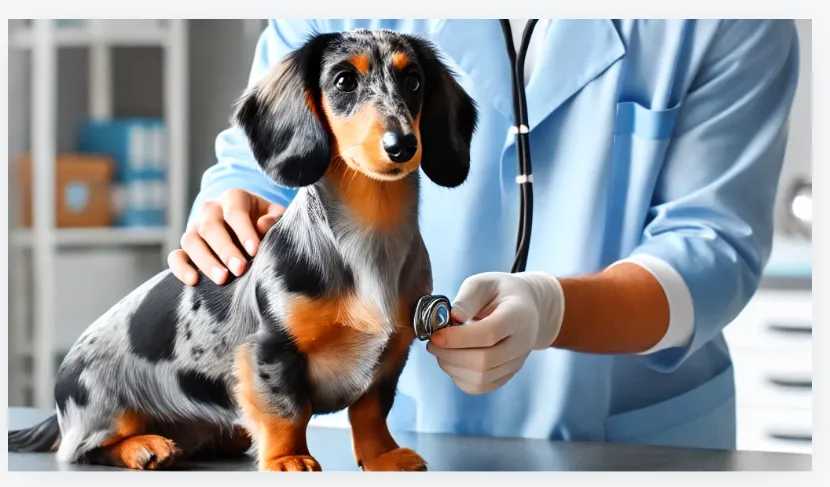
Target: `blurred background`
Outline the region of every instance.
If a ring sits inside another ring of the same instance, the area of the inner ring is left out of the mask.
[[[138,285],[166,267],[166,253],[177,247],[203,172],[215,162],[214,139],[227,126],[231,105],[246,85],[257,39],[266,23],[262,20],[44,20],[9,22],[9,186],[10,190],[9,405],[51,408],[54,375],[65,353],[88,325]],[[812,283],[811,20],[797,20],[801,53],[801,78],[792,113],[789,144],[776,207],[775,247],[758,294],[725,333],[734,357],[738,395],[738,448],[753,450],[812,452]]]

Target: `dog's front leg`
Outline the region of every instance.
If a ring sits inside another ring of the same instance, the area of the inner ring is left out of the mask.
[[[286,364],[278,363],[265,363],[253,355],[251,345],[247,344],[238,347],[235,366],[237,384],[236,397],[257,447],[258,455],[258,470],[263,471],[320,471],[321,467],[315,458],[310,455],[307,443],[307,428],[312,414],[310,403],[297,388],[298,384],[282,388],[286,392],[275,399],[274,392],[269,390],[269,382],[282,380],[277,376],[280,372],[294,374],[299,372],[282,370]]]
[[[352,432],[353,449],[358,465],[365,471],[426,471],[426,461],[413,450],[399,447],[388,429],[387,418],[393,404],[399,376],[406,360],[414,335],[410,330],[401,330],[393,337],[383,361],[378,379],[372,387],[349,408],[348,414]]]

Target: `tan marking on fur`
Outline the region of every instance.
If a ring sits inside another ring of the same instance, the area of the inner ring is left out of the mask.
[[[144,431],[146,424],[145,418],[133,411],[125,411],[114,421],[114,432],[113,436],[100,444],[100,446],[105,447],[116,443],[126,438],[138,435]]]
[[[299,418],[293,420],[281,417],[268,411],[267,404],[256,385],[254,368],[250,345],[244,344],[237,349],[234,372],[237,380],[236,396],[244,415],[253,428],[252,434],[258,443],[259,471],[300,471],[321,470],[318,462],[309,455],[306,437],[307,426],[311,416],[311,407],[308,403]]]
[[[363,343],[372,336],[379,335],[385,331],[382,318],[374,307],[353,297],[322,299],[313,299],[302,297],[294,297],[289,305],[286,320],[286,326],[300,351],[308,355],[311,376],[330,377],[339,371],[352,369],[358,366],[363,357],[359,352]]]
[[[365,227],[385,231],[397,231],[404,222],[405,218],[417,195],[409,182],[403,180],[383,182],[370,178],[362,172],[351,167],[342,160],[333,160],[329,166],[327,174],[329,178],[335,185],[340,193],[340,197],[354,218]]]
[[[343,334],[352,331],[368,334],[378,334],[384,331],[382,318],[378,311],[371,305],[352,296],[316,299],[299,296],[293,296],[288,304],[288,311],[286,317],[286,325],[295,340],[298,347],[303,353],[314,353],[340,340]]]
[[[358,54],[352,56],[349,61],[360,73],[364,75],[368,73],[370,61],[368,56],[364,54]]]
[[[370,459],[368,459],[362,463],[363,471],[373,471],[427,471],[427,462],[414,451],[408,448],[397,448]]]
[[[380,399],[377,387],[374,387],[347,409],[351,430],[353,451],[358,464],[365,468],[366,463],[387,452],[397,449],[398,445],[389,431],[386,419],[381,412]]]
[[[402,70],[408,66],[410,62],[409,57],[405,53],[397,52],[392,55],[392,64],[394,68],[398,70]]]
[[[305,95],[306,103],[309,109],[314,116],[316,118],[321,121],[314,98],[314,97],[309,89],[305,89]]]
[[[181,453],[173,441],[158,435],[144,435],[140,436],[132,436],[102,448],[95,452],[102,464],[131,469],[148,470],[156,470],[169,467]]]

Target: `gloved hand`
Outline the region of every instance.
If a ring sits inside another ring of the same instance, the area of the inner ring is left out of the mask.
[[[431,338],[426,349],[437,358],[439,365],[461,389],[470,394],[482,394],[501,387],[520,370],[531,351],[549,348],[558,335],[564,314],[564,299],[561,285],[557,279],[547,274],[535,272],[511,273],[490,272],[472,276],[464,281],[452,306],[452,317],[455,323],[465,323],[438,330]]]

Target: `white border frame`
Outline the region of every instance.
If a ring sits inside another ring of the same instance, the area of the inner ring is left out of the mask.
[[[143,0],[139,2],[114,2],[102,0],[76,0],[68,3],[62,0],[34,1],[12,2],[6,5],[14,18],[145,18],[190,18],[196,15],[206,18],[267,18],[277,14],[282,17],[311,17],[324,11],[327,17],[471,17],[469,2],[448,2],[440,0],[421,0],[413,12],[413,4],[375,0],[364,2],[360,7],[353,2],[322,0],[311,2],[276,2],[264,0],[236,0],[232,2],[202,3],[197,10],[189,6],[190,2],[171,2],[167,0]],[[477,4],[475,11],[478,18],[523,17],[545,16],[558,17],[620,17],[696,18],[711,17],[736,18],[811,18],[816,25],[813,31],[813,86],[822,87],[830,86],[827,72],[830,53],[821,37],[827,37],[828,22],[817,19],[820,10],[814,0],[727,2],[720,0],[699,0],[683,4],[653,0],[631,0],[624,2],[609,0],[584,0],[580,2],[507,1],[497,4]],[[487,484],[496,480],[565,484],[580,484],[595,480],[605,485],[632,484],[696,484],[742,480],[753,485],[793,485],[794,478],[819,480],[815,473],[774,474],[770,473],[747,473],[731,475],[727,473],[695,474],[679,473],[572,473],[508,474],[476,473],[451,475],[454,483],[461,477]],[[391,479],[381,475],[355,474],[291,475],[275,478],[268,475],[228,473],[160,473],[153,475],[154,483],[168,479],[170,484],[192,483],[221,485],[245,483],[271,485],[275,482],[330,485],[335,480],[350,483],[387,485]],[[61,483],[89,485],[118,483],[144,485],[148,479],[128,474],[81,474],[69,475],[16,472],[7,474],[16,486],[37,478],[54,478]],[[819,377],[814,382],[814,412],[829,411],[826,382],[828,361],[823,359],[819,349],[826,350],[830,331],[820,326],[814,328],[814,373]],[[828,161],[828,96],[820,90],[813,90],[813,159],[821,162]],[[823,225],[824,211],[819,211],[814,226],[815,241],[813,290],[816,296],[828,296],[824,276],[826,264]],[[814,419],[814,471],[828,470],[826,437],[827,421],[816,413]],[[827,197],[822,191],[826,170],[822,163],[814,164],[815,206]],[[450,474],[429,473],[397,476],[395,482],[422,482],[437,478],[450,479]],[[814,301],[814,313],[817,322],[824,323],[829,299]],[[4,212],[0,249],[8,251],[8,211]],[[0,281],[3,308],[8,311],[8,278]],[[8,171],[0,173],[0,191],[8,195]],[[8,114],[8,68],[3,73],[5,110]],[[8,23],[3,28],[2,43],[8,43]],[[8,126],[1,142],[8,153]],[[0,268],[8,272],[7,259],[0,259]],[[8,66],[8,49],[4,49],[2,55]],[[6,115],[2,120],[3,125],[8,124]],[[8,209],[8,201],[1,204]]]

